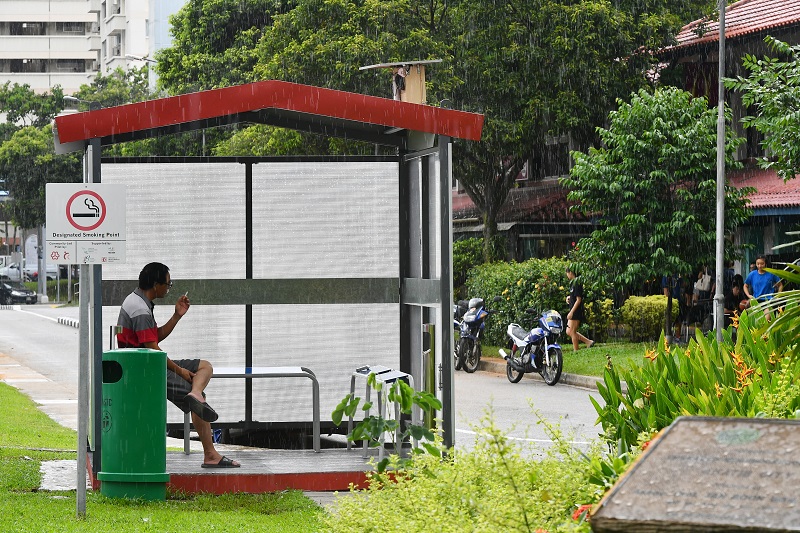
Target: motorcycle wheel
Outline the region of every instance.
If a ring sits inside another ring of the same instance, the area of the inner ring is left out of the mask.
[[[464,369],[465,363],[467,357],[467,353],[471,351],[472,347],[471,348],[472,341],[467,338],[461,338],[458,344],[456,354],[456,358],[455,369],[458,370]]]
[[[560,348],[551,348],[548,350],[549,358],[549,365],[543,360],[544,366],[541,371],[541,374],[546,384],[552,386],[558,383],[562,372],[563,364],[563,356]]]
[[[480,344],[473,342],[469,348],[470,348],[468,352],[466,352],[466,356],[463,367],[467,373],[474,373],[478,368],[480,360],[481,355],[481,351]]]
[[[512,383],[518,383],[522,378],[524,374],[523,372],[520,372],[514,369],[511,365],[507,363],[507,372],[506,372],[508,380]]]

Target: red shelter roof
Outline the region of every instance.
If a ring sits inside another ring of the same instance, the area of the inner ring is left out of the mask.
[[[262,123],[316,133],[350,138],[383,144],[403,146],[407,132],[412,131],[480,141],[484,119],[483,115],[280,81],[272,80],[181,95],[57,117],[55,121],[58,143],[81,143],[93,138],[100,138],[102,144],[110,144],[159,135],[240,122]]]
[[[726,7],[725,15],[725,38],[734,38],[793,25],[800,24],[800,0],[741,0]],[[672,51],[682,48],[719,41],[719,20],[700,19],[686,25],[676,37],[677,45],[666,50]]]

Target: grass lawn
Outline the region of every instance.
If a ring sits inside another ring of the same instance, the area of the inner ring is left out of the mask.
[[[0,530],[17,533],[126,532],[209,531],[310,532],[319,530],[322,508],[298,491],[259,495],[236,494],[220,496],[169,494],[166,502],[144,502],[108,499],[97,492],[88,491],[85,519],[76,518],[76,492],[40,492],[40,463],[47,460],[76,459],[76,433],[61,426],[42,413],[29,398],[4,383],[0,383],[0,403],[3,415],[0,419]]]
[[[561,343],[564,356],[564,373],[601,377],[609,357],[617,369],[627,369],[640,364],[646,351],[655,347],[655,343],[610,342],[608,343],[597,343],[590,349],[586,349],[583,344],[577,354],[573,351],[571,343]],[[482,356],[490,358],[500,358],[499,351],[500,347],[482,345]]]

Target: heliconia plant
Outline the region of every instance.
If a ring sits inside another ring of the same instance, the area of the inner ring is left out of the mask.
[[[800,370],[800,359],[784,348],[783,335],[780,331],[765,332],[753,318],[763,316],[759,313],[745,313],[734,318],[734,325],[723,332],[723,341],[717,342],[714,331],[705,336],[699,335],[686,346],[668,345],[662,335],[656,347],[646,352],[640,366],[621,372],[609,364],[598,387],[605,404],[592,400],[602,425],[604,438],[617,455],[629,452],[641,439],[668,426],[680,415],[793,418],[800,407],[800,387],[796,383]]]

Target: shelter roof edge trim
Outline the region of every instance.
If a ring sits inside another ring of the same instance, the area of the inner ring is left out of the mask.
[[[266,109],[281,109],[313,116],[333,118],[471,140],[480,140],[484,119],[482,114],[459,111],[365,95],[275,80],[270,80],[146,101],[57,117],[55,121],[59,143],[64,144],[85,141],[94,138],[109,139],[113,145],[112,137],[176,126],[186,126],[187,130],[197,123],[225,116],[238,116],[244,113]]]

